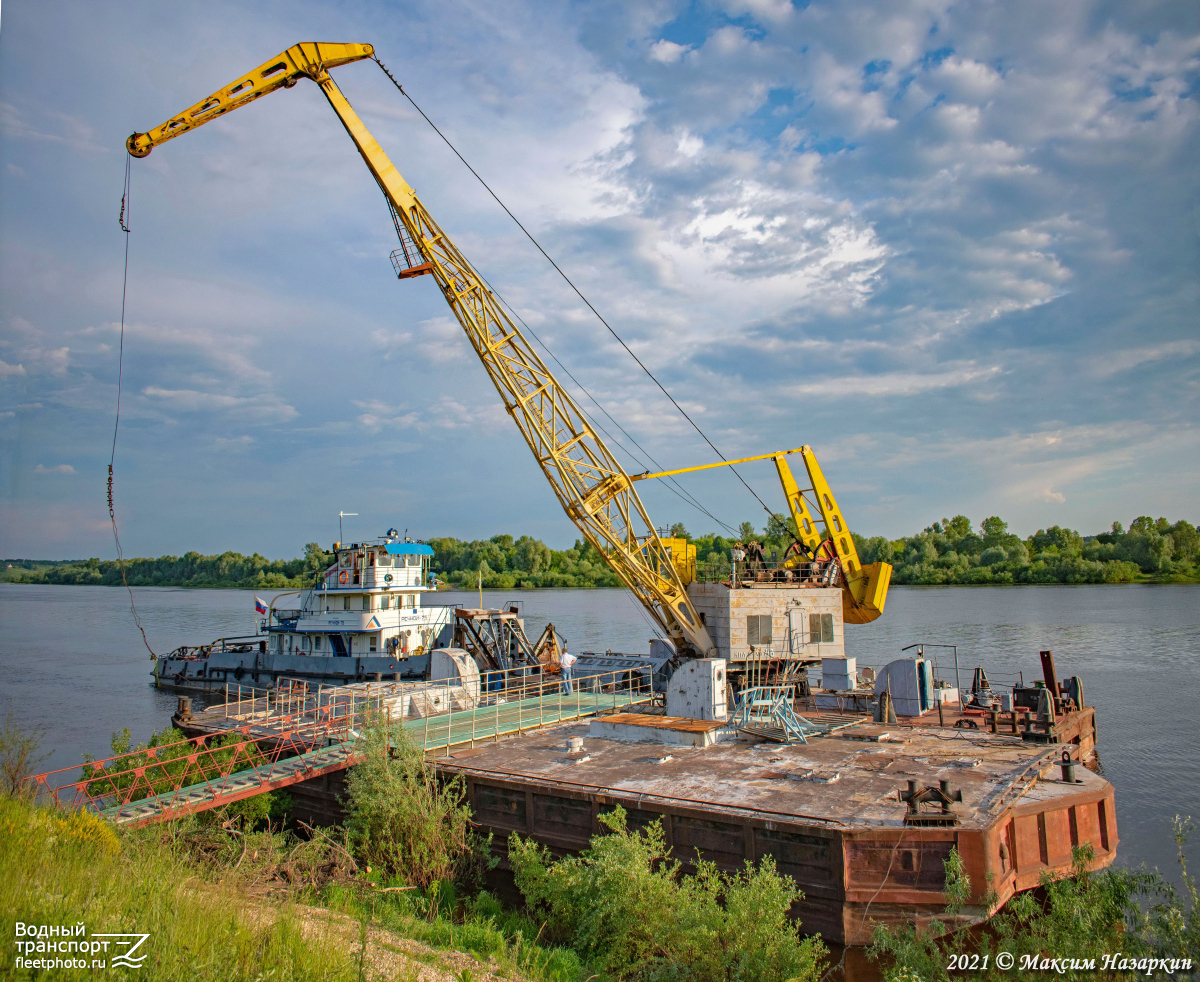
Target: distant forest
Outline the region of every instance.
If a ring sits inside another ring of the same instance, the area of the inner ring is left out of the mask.
[[[894,584],[988,584],[1190,582],[1200,579],[1200,533],[1190,522],[1140,516],[1126,529],[1116,521],[1108,532],[1088,535],[1054,525],[1023,539],[1009,531],[1006,521],[990,516],[977,526],[961,515],[935,522],[916,535],[898,539],[854,537],[863,564],[886,560],[894,566]],[[595,549],[581,539],[567,550],[554,550],[533,537],[501,534],[486,540],[465,541],[447,537],[428,540],[435,552],[433,568],[442,582],[467,590],[481,582],[486,589],[553,587],[615,587],[621,585]],[[308,543],[301,559],[273,560],[231,552],[207,557],[198,553],[126,560],[126,578],[132,586],[222,587],[267,590],[306,587],[334,558],[317,543]],[[730,537],[714,534],[692,537],[681,523],[671,527],[671,535],[692,540],[700,563],[728,567],[729,551],[738,541],[758,541],[767,557],[782,558],[792,540],[787,518],[773,514],[762,530],[745,521]],[[93,559],[72,561],[4,560],[3,579],[22,583],[120,585],[122,576],[116,561]]]

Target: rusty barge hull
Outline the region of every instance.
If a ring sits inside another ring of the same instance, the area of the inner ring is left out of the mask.
[[[1075,784],[1065,784],[1058,766],[1063,744],[1037,745],[1010,735],[919,725],[861,726],[798,746],[739,740],[703,747],[621,742],[592,735],[590,725],[564,724],[489,746],[461,750],[436,762],[441,773],[462,776],[478,828],[493,835],[500,871],[508,870],[506,842],[512,832],[540,841],[557,856],[580,852],[602,828],[598,816],[619,805],[633,828],[660,820],[673,856],[690,866],[698,856],[729,872],[770,855],[805,894],[796,911],[805,931],[842,944],[867,944],[876,923],[906,924],[944,914],[944,862],[956,847],[971,879],[972,900],[962,916],[965,923],[985,920],[1017,892],[1037,887],[1043,873],[1060,874],[1070,869],[1073,846],[1091,844],[1096,870],[1112,863],[1118,842],[1111,783],[1079,766]],[[898,797],[907,782],[936,787],[944,779],[963,797],[949,826],[906,825],[907,804]],[[585,751],[566,753],[566,739],[583,736]],[[993,888],[998,902],[989,911],[983,898]]]

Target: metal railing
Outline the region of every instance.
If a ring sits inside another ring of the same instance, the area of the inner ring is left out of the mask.
[[[169,744],[145,748],[32,776],[21,783],[37,798],[68,809],[84,808],[112,817],[140,802],[151,802],[155,819],[218,807],[273,787],[293,783],[311,776],[312,766],[291,767],[286,777],[269,773],[283,760],[306,755],[318,748],[344,744],[359,737],[355,729],[369,721],[365,711],[346,711],[346,707],[336,705],[314,713],[310,707],[290,714],[260,715],[258,719],[238,720],[239,725]]]
[[[32,776],[22,783],[34,796],[64,808],[86,808],[118,822],[155,821],[210,809],[360,762],[365,728],[376,725],[398,726],[428,754],[526,732],[550,724],[603,714],[652,700],[649,665],[646,672],[612,671],[573,679],[570,693],[561,678],[523,670],[484,673],[479,678],[432,680],[421,683],[359,683],[342,686],[315,686],[301,679],[281,679],[274,691],[230,685],[223,715],[210,715],[207,721],[226,720],[214,732],[165,745],[145,748]],[[418,716],[405,710],[424,710]]]
[[[841,567],[836,559],[801,563],[787,569],[784,561],[734,561],[723,559],[696,563],[695,579],[701,583],[728,582],[743,586],[758,583],[773,583],[816,586],[838,586],[841,582]]]
[[[609,712],[652,701],[654,697],[651,666],[646,665],[632,673],[628,669],[598,673],[571,679],[571,692],[565,691],[566,684],[560,677],[531,672],[527,669],[481,673],[479,698],[474,708],[446,713],[444,719],[427,714],[423,719],[422,744],[427,753],[466,744],[473,746],[480,740],[497,740],[502,736],[516,735],[551,724]],[[410,733],[422,724],[404,723]],[[490,689],[489,685],[502,683],[504,688]]]
[[[262,635],[245,635],[218,638],[212,642],[202,645],[191,646],[183,645],[163,656],[165,659],[204,658],[214,653],[247,653],[255,650],[260,642],[267,639]]]

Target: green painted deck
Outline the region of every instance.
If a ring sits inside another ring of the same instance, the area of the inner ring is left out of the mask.
[[[650,697],[621,692],[597,693],[577,691],[570,695],[555,693],[441,715],[403,721],[403,726],[414,742],[428,753],[476,742],[496,740],[503,736],[519,734],[558,722],[625,710],[631,706],[650,701]]]

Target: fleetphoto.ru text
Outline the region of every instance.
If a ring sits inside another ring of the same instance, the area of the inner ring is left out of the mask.
[[[16,968],[47,970],[72,969],[104,970],[119,967],[136,969],[141,967],[147,953],[145,944],[151,935],[139,933],[88,933],[83,922],[65,926],[25,923],[17,920],[15,927]]]

